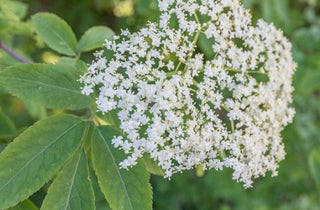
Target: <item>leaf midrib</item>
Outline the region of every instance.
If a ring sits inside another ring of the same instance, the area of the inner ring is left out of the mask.
[[[74,183],[76,174],[78,170],[80,162],[81,156],[82,155],[81,152],[82,152],[81,150],[76,164],[76,167],[72,176],[72,180],[69,191],[67,197],[66,203],[64,209],[67,209],[67,206],[69,206],[69,204],[71,192],[73,188]]]
[[[102,134],[99,129],[97,129],[99,133],[99,134],[102,138],[103,139],[103,143],[105,144],[108,151],[112,159],[113,165],[114,165],[117,172],[120,178],[120,180],[125,190],[125,194],[127,199],[129,202],[131,209],[133,210],[133,206],[129,195],[127,189],[127,187],[123,179],[122,178],[121,174],[118,168],[118,164],[116,162],[110,149],[109,148],[108,143],[107,145],[106,140]]]
[[[18,78],[12,77],[8,77],[8,78],[16,80],[21,81],[32,83],[45,86],[57,89],[59,89],[74,93],[79,94],[77,95],[82,95],[81,93],[75,90],[66,88],[65,87],[57,86],[50,84],[49,84],[42,82],[28,79]]]
[[[61,138],[68,132],[77,126],[81,123],[81,121],[76,123],[71,126],[53,141],[45,147],[31,159],[27,161],[27,163],[21,168],[17,171],[15,175],[10,178],[7,183],[6,183],[0,188],[0,192],[17,176],[21,173],[21,171],[25,169],[31,162],[41,154],[55,143]]]

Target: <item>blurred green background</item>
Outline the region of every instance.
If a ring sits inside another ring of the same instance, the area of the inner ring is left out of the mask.
[[[282,29],[293,45],[293,56],[299,67],[294,78],[295,93],[293,105],[297,112],[293,124],[289,125],[282,133],[287,152],[286,159],[280,163],[279,176],[271,178],[269,174],[255,181],[254,188],[245,190],[242,186],[231,179],[231,171],[225,170],[221,172],[210,171],[203,174],[197,170],[175,175],[170,181],[154,175],[151,179],[154,192],[154,209],[163,210],[202,210],[219,209],[223,210],[232,209],[255,209],[259,210],[272,209],[300,209],[307,210],[320,209],[320,0],[245,0],[244,5],[251,10],[254,19],[262,18]],[[156,0],[28,0],[15,1],[10,0],[0,0],[0,40],[20,54],[34,62],[54,62],[60,57],[48,49],[40,38],[36,37],[29,21],[30,16],[37,12],[43,11],[55,13],[68,22],[75,32],[78,38],[89,28],[96,25],[107,25],[117,33],[122,28],[128,28],[132,31],[138,30],[149,21],[156,21],[159,13]],[[0,151],[17,135],[36,121],[61,110],[47,110],[40,106],[31,102],[26,103],[12,96],[0,88]],[[17,62],[0,49],[0,71]],[[39,207],[46,192],[45,187],[32,196],[31,200]],[[3,127],[1,123],[5,121],[11,122],[11,126]],[[89,62],[92,57],[88,52],[84,58]]]

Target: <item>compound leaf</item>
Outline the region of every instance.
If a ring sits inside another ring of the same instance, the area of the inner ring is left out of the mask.
[[[11,143],[10,143],[0,155],[0,209],[7,208],[15,205],[19,202],[27,198],[36,191],[54,176],[64,164],[72,155],[76,151],[80,144],[82,136],[84,132],[85,123],[77,117],[70,115],[57,115],[38,122],[26,130]]]
[[[90,106],[92,99],[88,96],[81,94],[81,84],[77,81],[82,73],[73,66],[65,64],[22,64],[14,66],[8,68],[4,71],[0,72],[0,83],[10,92],[14,95],[27,101],[32,101],[40,104],[48,108],[61,109],[81,109]]]
[[[95,209],[94,202],[94,195],[91,181],[89,180],[89,176],[88,161],[84,152],[80,151],[81,152],[76,153],[72,159],[66,164],[60,173],[49,188],[48,193],[44,201],[41,209],[44,210],[91,210]]]
[[[138,210],[143,209],[145,210],[152,209],[152,193],[151,186],[149,183],[149,175],[143,164],[139,164],[133,167],[128,170],[119,168],[119,163],[125,159],[125,155],[122,151],[115,149],[111,143],[112,138],[121,134],[112,128],[107,126],[101,126],[96,129],[92,141],[92,146],[93,164],[101,190],[105,196],[111,208],[115,210]]]

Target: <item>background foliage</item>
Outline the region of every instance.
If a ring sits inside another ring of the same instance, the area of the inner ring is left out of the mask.
[[[283,134],[287,154],[286,158],[280,165],[278,177],[270,178],[270,173],[264,178],[257,180],[253,188],[248,190],[243,189],[242,185],[231,180],[231,172],[226,170],[221,172],[212,171],[204,173],[196,170],[182,174],[174,175],[171,181],[158,176],[152,176],[151,181],[153,188],[153,207],[160,210],[171,209],[260,209],[320,209],[320,62],[320,1],[316,0],[244,0],[246,7],[250,8],[255,19],[262,18],[268,21],[272,21],[277,27],[282,29],[286,35],[293,43],[293,54],[298,66],[294,81],[295,90],[294,97],[294,105],[297,113],[293,124],[287,127]],[[0,40],[25,58],[31,61],[48,63],[55,62],[62,56],[50,50],[41,38],[35,35],[35,30],[30,21],[30,17],[37,12],[52,12],[63,18],[71,26],[78,40],[88,28],[97,25],[107,25],[117,33],[122,28],[128,28],[133,31],[137,30],[149,21],[157,20],[158,14],[156,0],[57,0],[26,0],[22,1],[0,0]],[[52,107],[46,108],[31,101],[24,101],[12,96],[0,87],[0,152],[4,149],[9,142],[37,121],[51,115],[63,112],[59,107]],[[29,200],[23,202],[15,209],[36,209],[40,207],[48,189],[48,184],[32,195]],[[18,62],[0,49],[0,71]],[[97,181],[93,180],[93,188],[97,198],[96,203],[97,209],[106,209],[102,193],[97,191]],[[82,164],[83,155],[80,151],[74,163]],[[88,62],[92,57],[91,52],[83,54],[83,59]],[[56,180],[56,186],[63,180],[62,172]],[[86,165],[82,166],[83,173],[87,173]],[[75,168],[71,161],[66,167]],[[42,71],[42,66],[37,66],[38,71]],[[205,52],[205,45],[199,47]],[[5,78],[9,85],[11,78]],[[104,150],[98,147],[92,151]],[[68,55],[74,55],[72,50]],[[47,101],[51,99],[41,99]],[[22,70],[19,75],[23,74]]]

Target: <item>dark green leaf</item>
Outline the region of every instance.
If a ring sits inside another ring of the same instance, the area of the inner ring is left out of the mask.
[[[10,207],[16,204],[22,200],[28,197],[46,183],[63,166],[67,159],[71,157],[80,144],[82,136],[84,132],[85,123],[78,118],[70,115],[57,115],[38,122],[33,126],[29,128],[25,131],[11,143],[10,143],[0,155],[0,209]]]
[[[319,148],[316,149],[314,149],[309,155],[309,166],[311,173],[312,176],[314,180],[320,188],[320,152]]]
[[[99,48],[101,48],[105,42],[105,40],[111,40],[114,34],[114,33],[110,28],[103,26],[95,26],[86,31],[82,37],[81,38],[78,45],[78,52],[83,52],[93,50]]]
[[[101,190],[104,194],[111,208],[115,210],[145,210],[152,209],[152,194],[151,187],[148,181],[149,179],[149,175],[143,164],[139,164],[134,167],[127,170],[119,168],[119,163],[125,159],[125,155],[122,151],[115,149],[111,143],[111,139],[115,136],[121,135],[119,132],[107,126],[103,127],[100,127],[96,129],[92,142],[93,165],[96,173]]]
[[[40,104],[48,108],[63,109],[81,109],[90,106],[92,99],[88,96],[81,94],[81,85],[77,80],[79,79],[81,72],[69,65],[63,64],[58,64],[54,65],[50,64],[22,64],[11,67],[4,71],[0,72],[0,82],[10,93],[27,101],[32,101]]]
[[[109,204],[107,202],[104,196],[99,187],[98,181],[96,175],[95,175],[93,170],[90,170],[90,178],[92,182],[92,185],[94,190],[95,198],[95,202],[96,210],[110,210]]]
[[[320,72],[311,72],[309,73],[304,75],[304,76],[301,82],[298,87],[298,91],[302,93],[307,93],[309,94],[315,91],[320,90]]]
[[[74,156],[64,167],[60,173],[49,188],[48,193],[45,199],[41,208],[43,210],[91,210],[95,209],[94,200],[94,195],[92,186],[91,182],[89,178],[89,172],[87,160],[85,153],[82,151],[80,151],[74,155]]]
[[[214,40],[212,39],[207,39],[202,33],[199,38],[199,42],[198,43],[201,50],[204,54],[207,59],[213,59],[215,54],[213,50],[212,45],[214,44]]]
[[[70,26],[63,20],[57,16],[53,14],[47,13],[38,13],[32,17],[32,22],[38,35],[42,38],[49,47],[58,52],[67,55],[72,56],[76,55],[77,40]]]
[[[38,210],[37,206],[34,204],[29,200],[26,200],[22,202],[15,206],[8,209],[6,210]]]
[[[15,133],[16,129],[14,124],[5,114],[0,111],[0,138],[4,138],[12,136]]]

